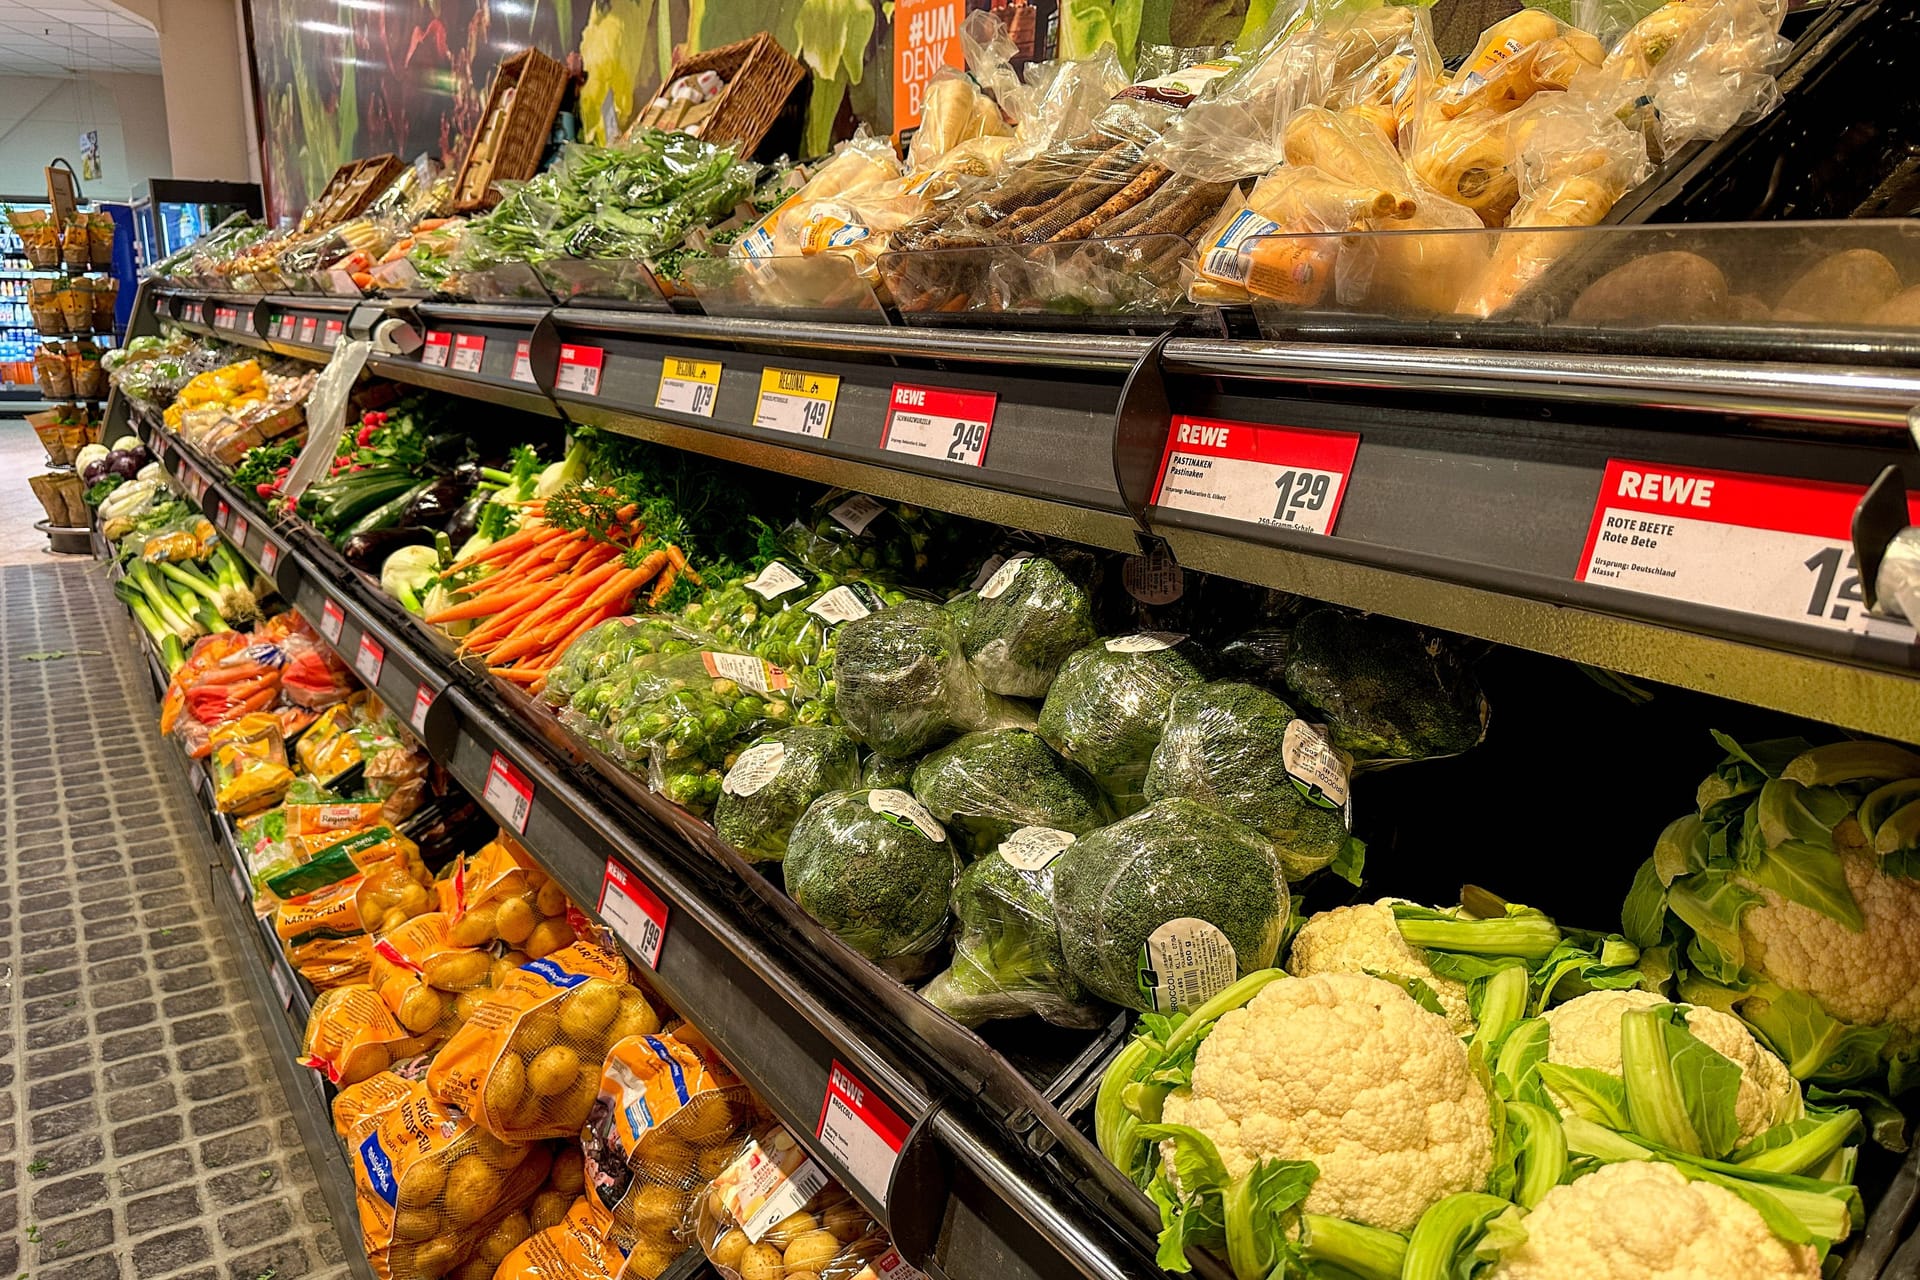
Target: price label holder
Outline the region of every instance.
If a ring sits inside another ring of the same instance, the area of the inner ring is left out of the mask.
[[[409,716],[409,724],[417,734],[425,735],[429,715],[438,695],[428,684],[422,683],[417,688],[415,698]]]
[[[606,865],[598,910],[600,916],[628,946],[652,968],[657,969],[666,930],[669,909],[666,903],[636,875],[616,860],[610,859]]]
[[[757,427],[824,439],[829,436],[840,382],[839,376],[769,367],[763,370],[754,422]]]
[[[822,1143],[879,1203],[885,1206],[894,1173],[911,1128],[886,1101],[837,1060],[832,1064],[816,1134]]]
[[[536,385],[536,380],[531,369],[530,358],[530,341],[521,340],[516,343],[514,360],[510,376],[512,381]]]
[[[481,798],[500,820],[518,834],[524,835],[530,814],[534,792],[533,784],[517,766],[497,749],[492,755]]]
[[[662,360],[662,370],[654,407],[709,418],[713,416],[722,369],[720,362],[713,362],[669,357]]]
[[[356,672],[369,687],[377,687],[384,664],[384,648],[382,644],[364,631],[360,636],[353,664]]]
[[[912,384],[894,383],[881,447],[888,451],[982,467],[997,405],[997,393],[962,391]]]
[[[251,529],[249,520],[244,516],[240,516],[232,523],[231,538],[235,545],[243,550]]]
[[[278,545],[269,540],[263,543],[261,551],[259,564],[263,574],[269,577],[273,577],[280,558],[280,550]]]
[[[421,364],[445,368],[450,362],[452,335],[446,332],[430,331],[425,336],[425,341],[421,355]]]
[[[456,371],[468,373],[478,373],[482,365],[486,340],[482,335],[462,334],[455,337],[450,367]]]
[[[1862,602],[1857,561],[1850,537],[1852,515],[1867,488],[1821,481],[1690,468],[1615,459],[1608,462],[1576,576],[1579,581],[1845,631],[1912,635],[1901,624],[1869,617]],[[1920,524],[1920,494],[1908,493],[1911,519]]]
[[[215,527],[223,532],[231,532],[232,512],[230,505],[223,499],[218,501],[215,514]]]
[[[339,320],[331,319],[325,322],[324,331],[324,337],[328,344],[337,345],[344,335],[344,322]]]
[[[306,345],[315,345],[317,336],[318,324],[317,317],[307,316],[300,319],[298,341]]]
[[[1327,535],[1333,529],[1361,438],[1355,433],[1180,416],[1173,418],[1154,491],[1156,505],[1268,527]]]
[[[556,389],[577,394],[595,396],[599,394],[605,353],[602,348],[573,344],[561,344],[555,383]]]
[[[344,610],[338,602],[328,599],[323,605],[319,626],[319,630],[330,643],[337,645],[341,637],[344,620]]]

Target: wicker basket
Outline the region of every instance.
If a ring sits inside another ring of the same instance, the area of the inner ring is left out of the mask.
[[[741,156],[751,156],[783,111],[791,95],[807,75],[806,68],[784,50],[766,33],[702,53],[681,56],[657,91],[646,100],[649,104],[664,95],[667,87],[687,76],[713,70],[726,82],[712,111],[699,123],[699,136],[717,145],[738,144]],[[643,107],[636,122],[646,124],[648,107]]]
[[[496,71],[481,118],[483,126],[467,147],[454,183],[453,211],[466,214],[490,207],[499,199],[496,182],[530,179],[537,173],[568,83],[564,65],[539,51],[530,49],[501,61]],[[502,107],[502,100],[510,89],[514,94],[512,102]]]
[[[309,208],[310,219],[303,221],[302,230],[320,230],[336,225],[363,212],[393,181],[405,167],[397,155],[386,154],[344,164],[337,169],[320,195]]]

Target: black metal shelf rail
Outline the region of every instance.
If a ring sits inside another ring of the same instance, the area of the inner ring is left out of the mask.
[[[1867,487],[1888,466],[1920,490],[1910,417],[1920,405],[1920,375],[1897,367],[1323,343],[927,330],[689,316],[595,308],[250,298],[162,292],[155,297],[160,312],[203,332],[303,359],[326,359],[331,345],[297,338],[343,317],[341,335],[373,340],[373,373],[475,399],[533,409],[704,454],[1117,550],[1163,542],[1184,565],[1904,740],[1920,737],[1920,653],[1912,627],[1877,621],[1794,620],[1576,580],[1610,459]],[[1358,440],[1333,533],[1322,534],[1159,506],[1154,491],[1174,415],[1351,434]],[[919,387],[995,399],[980,450],[961,462],[888,448],[895,397]],[[763,395],[785,372],[831,387],[831,412],[806,435],[770,426]],[[704,366],[712,388],[694,403],[665,394],[663,380],[680,361]],[[594,371],[562,377],[563,352]]]
[[[1121,1277],[1140,1273],[1152,1260],[1152,1229],[1136,1196],[1119,1219],[1088,1207],[1082,1192],[1099,1177],[1084,1166],[1068,1175],[986,1123],[973,1103],[979,1081],[954,1082],[911,1029],[887,1025],[854,987],[822,985],[817,936],[797,936],[794,923],[707,857],[682,855],[674,837],[610,798],[604,781],[488,698],[484,673],[465,667],[310,531],[273,517],[223,482],[217,469],[146,414],[136,414],[138,427],[176,482],[355,672],[419,734],[427,750],[506,827],[514,830],[574,899],[612,925],[650,981],[709,1038],[824,1166],[886,1224],[908,1260],[946,1277]]]

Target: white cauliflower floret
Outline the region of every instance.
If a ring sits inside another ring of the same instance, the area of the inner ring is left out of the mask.
[[[1629,1161],[1605,1165],[1573,1182],[1552,1188],[1525,1220],[1526,1241],[1505,1251],[1488,1280],[1818,1280],[1820,1269],[1813,1248],[1788,1244],[1772,1234],[1757,1210],[1729,1190],[1688,1180],[1670,1164]]]
[[[1799,1086],[1781,1060],[1760,1044],[1739,1020],[1711,1008],[1691,1006],[1685,1014],[1688,1031],[1742,1070],[1735,1106],[1740,1142],[1745,1142],[1777,1124],[1802,1116],[1803,1104]],[[1622,1070],[1620,1019],[1629,1011],[1671,1003],[1655,994],[1635,989],[1593,992],[1546,1011],[1544,1016],[1549,1026],[1548,1061],[1561,1065],[1594,1069],[1619,1078]],[[1556,1097],[1563,1113],[1569,1109]]]
[[[1304,977],[1327,972],[1360,973],[1370,971],[1423,981],[1434,993],[1456,1035],[1470,1035],[1474,1030],[1465,983],[1433,974],[1421,950],[1406,943],[1395,921],[1391,907],[1399,900],[1388,898],[1374,903],[1340,907],[1314,915],[1304,923],[1294,939],[1286,968],[1292,975]]]
[[[1198,1051],[1191,1090],[1171,1093],[1162,1111],[1165,1122],[1195,1127],[1215,1143],[1230,1175],[1240,1177],[1259,1159],[1311,1160],[1320,1173],[1304,1205],[1307,1211],[1395,1231],[1411,1230],[1426,1209],[1450,1193],[1484,1190],[1492,1165],[1493,1137],[1488,1096],[1470,1068],[1466,1048],[1445,1022],[1391,983],[1363,975],[1332,973],[1274,981],[1244,1007],[1223,1015]]]

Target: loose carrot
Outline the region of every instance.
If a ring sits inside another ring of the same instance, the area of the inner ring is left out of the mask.
[[[549,653],[552,661],[557,662],[571,644],[592,628],[615,617],[621,616],[623,611],[615,605],[582,616],[574,629],[549,646]]]
[[[452,622],[489,617],[522,600],[539,597],[543,583],[516,584],[448,607],[426,616],[425,621],[437,625]]]
[[[537,681],[544,682],[547,672],[545,668],[521,668],[498,666],[488,666],[489,674],[515,683],[531,684]]]
[[[650,608],[657,608],[672,590],[678,571],[674,565],[669,563],[658,576],[649,595],[648,604]]]
[[[483,651],[480,646],[506,638],[518,626],[519,622],[542,605],[545,597],[536,589],[509,608],[501,611],[468,634],[461,643],[461,651]]]
[[[661,549],[648,554],[635,569],[618,576],[588,600],[586,607],[590,609],[602,608],[617,600],[623,601],[661,571],[668,562],[666,553]]]
[[[669,559],[679,573],[687,577],[696,585],[704,585],[704,580],[691,566],[682,550],[676,544],[669,544],[666,549]]]
[[[478,564],[496,561],[513,556],[553,534],[551,527],[544,524],[535,524],[523,528],[498,540],[480,551],[456,561],[451,567],[453,572]]]

